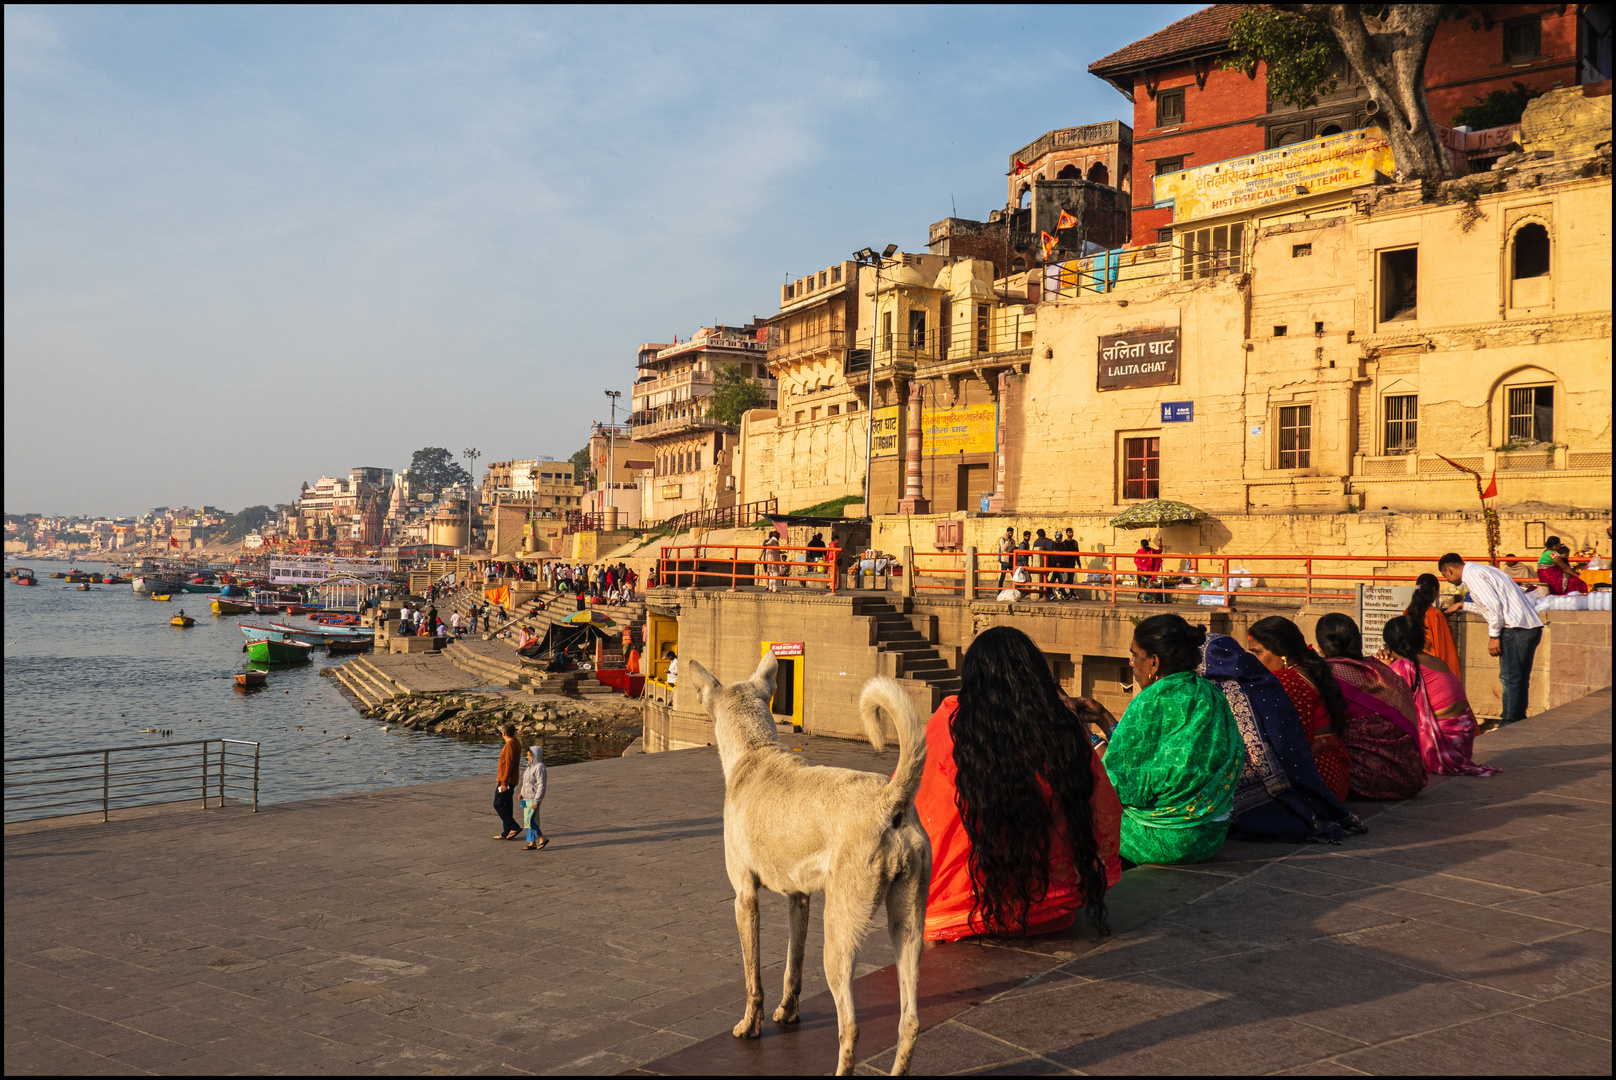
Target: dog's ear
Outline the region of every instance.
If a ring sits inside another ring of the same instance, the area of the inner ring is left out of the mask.
[[[688,664],[688,668],[692,674],[692,683],[697,692],[698,698],[704,707],[710,707],[710,701],[713,695],[721,688],[721,684],[698,662],[691,660]]]
[[[772,701],[775,694],[778,662],[771,648],[763,657],[749,682],[767,702]]]

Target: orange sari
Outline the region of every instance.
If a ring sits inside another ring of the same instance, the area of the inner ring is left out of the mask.
[[[1442,660],[1447,666],[1449,671],[1463,684],[1463,672],[1460,665],[1455,642],[1446,617],[1434,606],[1426,610],[1424,624],[1425,652]]]
[[[974,900],[969,868],[971,842],[956,804],[954,746],[950,726],[957,711],[957,697],[946,697],[927,725],[927,758],[915,805],[932,845],[933,863],[924,934],[927,940],[953,941],[979,933],[981,922],[971,929]],[[1050,848],[1053,861],[1047,894],[1031,904],[1020,935],[1033,936],[1071,928],[1084,901],[1076,869],[1071,860],[1065,820],[1057,808],[1051,825]],[[1121,875],[1120,852],[1121,804],[1098,753],[1091,757],[1094,785],[1091,803],[1098,853],[1105,867],[1108,888],[1116,885]],[[1040,782],[1046,801],[1054,795]]]

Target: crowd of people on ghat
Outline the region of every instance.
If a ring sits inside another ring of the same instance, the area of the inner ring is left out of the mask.
[[[586,597],[594,604],[619,605],[633,602],[638,584],[638,574],[623,563],[594,565],[546,561],[540,571],[540,579],[548,589],[564,593],[571,592],[581,600]]]
[[[1291,619],[1272,615],[1251,623],[1240,640],[1193,625],[1175,613],[1139,621],[1130,644],[1134,695],[1119,719],[1100,701],[1063,694],[1035,643],[1018,629],[1000,625],[977,635],[963,658],[960,693],[944,700],[927,725],[927,762],[915,805],[934,849],[926,923],[927,940],[1043,934],[1071,927],[1080,909],[1101,933],[1106,927],[1105,893],[1133,864],[1191,864],[1213,858],[1228,838],[1281,843],[1339,843],[1368,830],[1350,803],[1417,798],[1433,774],[1486,778],[1500,771],[1471,758],[1478,728],[1440,601],[1438,577],[1422,575],[1409,608],[1381,628],[1385,648],[1367,656],[1360,627],[1347,614],[1327,614],[1316,626],[1312,644]],[[1487,618],[1490,654],[1500,661],[1504,721],[1523,719],[1532,660],[1543,625],[1520,585],[1502,571],[1449,554],[1438,561],[1442,577],[1469,593],[1462,607]]]

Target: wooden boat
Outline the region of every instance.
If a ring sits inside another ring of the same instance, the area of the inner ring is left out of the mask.
[[[367,653],[373,648],[373,642],[367,638],[362,640],[331,640],[326,643],[329,654],[334,655]]]
[[[37,581],[32,570],[18,567],[11,570],[9,574],[14,584],[19,585],[33,586],[37,585]]]
[[[301,663],[308,662],[313,645],[292,641],[281,641],[262,639],[249,642],[247,647],[250,660],[261,663]]]
[[[363,627],[350,628],[325,626],[311,627],[299,627],[271,622],[269,626],[299,640],[310,641],[318,643],[334,640],[373,639],[375,631],[371,628]]]
[[[246,614],[253,610],[250,604],[236,603],[216,596],[211,603],[214,614],[225,615]]]
[[[154,601],[167,602],[171,600],[171,595],[166,593],[159,594],[149,594],[149,598]]]
[[[66,577],[66,574],[63,572],[52,572],[49,576],[53,579],[62,579]]]
[[[170,620],[171,625],[179,627],[188,628],[194,625],[196,620],[192,617],[181,614],[173,617]]]
[[[264,686],[267,681],[267,674],[262,671],[250,671],[235,673],[234,680],[237,686],[245,688]]]
[[[209,585],[192,582],[186,582],[182,584],[183,590],[188,593],[211,594],[215,594],[221,592],[221,587],[217,585]]]
[[[91,591],[91,586],[87,583],[81,583],[76,586],[77,591]]]

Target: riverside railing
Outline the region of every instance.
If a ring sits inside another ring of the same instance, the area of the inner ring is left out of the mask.
[[[230,739],[207,739],[142,746],[129,746],[7,758],[3,761],[4,822],[37,820],[99,812],[105,822],[114,810],[197,801],[198,808],[221,807],[229,800],[258,810],[259,780],[259,743]]]
[[[904,589],[906,595],[929,594],[955,595],[971,599],[993,599],[1003,587],[1014,587],[1027,599],[1050,599],[1059,591],[1064,598],[1117,604],[1121,598],[1144,602],[1232,603],[1237,596],[1251,602],[1348,602],[1355,598],[1358,585],[1410,585],[1423,573],[1434,573],[1438,556],[1231,554],[1152,552],[1148,556],[1154,568],[1142,570],[1133,560],[1147,557],[1131,552],[1020,550],[1001,554],[968,547],[957,551],[922,551],[905,547],[900,563],[905,566]],[[1028,580],[1018,584],[1011,579],[1017,568],[1025,569]],[[1467,561],[1487,563],[1487,557],[1466,557]],[[1522,577],[1533,568],[1521,561]]]
[[[837,568],[841,549],[834,546],[823,547],[727,544],[719,543],[663,547],[658,563],[658,585],[677,588],[735,588],[742,585],[763,586],[779,583],[787,585],[823,585],[833,592],[837,590]]]

